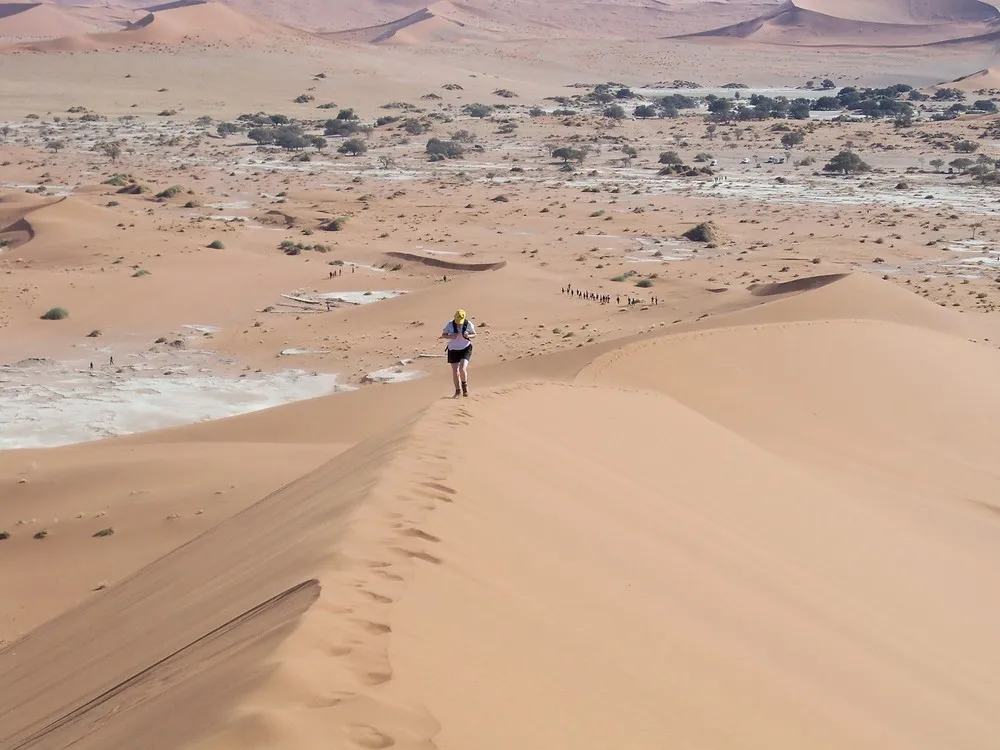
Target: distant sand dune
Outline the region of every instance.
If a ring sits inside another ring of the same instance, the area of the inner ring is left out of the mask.
[[[774,12],[745,22],[674,38],[684,39],[713,38],[739,39],[759,43],[798,46],[848,46],[895,47],[920,46],[960,40],[964,41],[993,33],[1000,22],[1000,12],[994,6],[975,0],[893,0],[889,2],[873,3],[856,0],[833,2],[829,0],[791,0]]]
[[[84,33],[74,31],[67,34],[51,31],[45,34],[47,40],[10,45],[8,49],[44,52],[103,50],[142,45],[170,46],[187,43],[270,43],[282,41],[316,39],[312,34],[265,19],[249,16],[218,2],[182,2],[166,4],[131,23],[122,31],[98,33]]]
[[[448,1],[442,1],[421,9],[404,17],[386,24],[323,34],[325,38],[368,43],[425,44],[431,42],[460,42],[498,38],[494,32],[471,25],[465,20],[460,20],[464,14]]]
[[[981,90],[995,90],[1000,89],[1000,71],[993,68],[989,68],[980,70],[976,72],[959,78],[949,82],[942,82],[939,87],[956,88],[967,92],[971,92]]]
[[[0,5],[0,39],[35,39],[84,34],[95,31],[96,27],[82,19],[74,16],[70,10],[58,6],[45,3],[10,3]]]

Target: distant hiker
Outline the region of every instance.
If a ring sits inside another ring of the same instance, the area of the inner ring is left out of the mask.
[[[441,337],[448,340],[446,347],[447,361],[452,367],[453,379],[455,390],[454,397],[468,396],[468,365],[471,358],[473,349],[472,340],[476,335],[475,328],[472,322],[468,319],[465,310],[458,309],[452,320],[447,323],[443,330]]]
[[[114,359],[113,355],[111,356],[110,357],[109,363],[112,367],[114,364]]]
[[[330,270],[332,271],[329,271],[329,278],[332,279],[334,278],[334,271]]]
[[[93,362],[90,362],[90,370],[92,371],[94,369],[94,365]]]

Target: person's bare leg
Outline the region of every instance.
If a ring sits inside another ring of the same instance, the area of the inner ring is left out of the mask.
[[[460,381],[459,372],[461,363],[452,364],[453,376],[453,380],[456,396],[460,391]]]

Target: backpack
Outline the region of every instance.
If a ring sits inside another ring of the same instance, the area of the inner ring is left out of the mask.
[[[468,329],[469,322],[467,317],[463,322],[461,329],[461,334],[465,335]],[[451,323],[454,333],[460,332],[458,326],[454,320],[452,320]],[[449,349],[446,345],[445,350],[446,354],[449,350]]]

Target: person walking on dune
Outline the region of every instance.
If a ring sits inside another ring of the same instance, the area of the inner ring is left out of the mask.
[[[454,397],[468,396],[468,365],[471,358],[473,349],[472,340],[476,335],[474,324],[468,319],[464,310],[458,309],[452,320],[447,323],[442,333],[441,338],[447,339],[446,351],[448,363],[451,365],[455,390]]]

